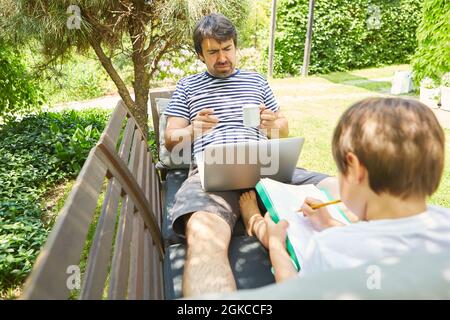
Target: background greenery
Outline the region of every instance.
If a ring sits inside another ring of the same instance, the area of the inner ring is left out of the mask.
[[[36,79],[28,72],[23,55],[19,50],[7,44],[0,39],[0,117],[14,114],[16,115],[31,111],[43,103],[43,95],[36,83]]]
[[[418,45],[416,52],[412,60],[412,65],[414,72],[414,79],[417,85],[424,77],[433,78],[438,84],[445,73],[450,71],[450,4],[448,0],[424,0],[422,18],[417,31]]]
[[[35,258],[46,238],[49,230],[53,224],[53,219],[45,215],[45,209],[42,203],[46,193],[56,185],[76,176],[84,162],[89,151],[98,140],[109,116],[109,112],[102,110],[91,110],[82,112],[44,113],[28,116],[20,120],[11,121],[0,128],[0,196],[0,290],[20,283],[30,271]]]
[[[420,19],[422,0],[322,0],[315,3],[310,69],[310,73],[326,73],[332,71],[340,71],[371,66],[408,62],[416,47],[416,41],[415,32]],[[277,29],[275,67],[275,72],[280,76],[288,74],[294,75],[299,73],[302,65],[308,15],[308,0],[281,0],[277,13]]]

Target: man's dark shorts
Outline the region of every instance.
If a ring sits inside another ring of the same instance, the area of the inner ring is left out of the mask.
[[[202,189],[198,170],[195,169],[190,172],[188,177],[178,191],[175,197],[175,203],[172,209],[171,215],[173,219],[172,225],[174,232],[183,237],[185,232],[185,223],[182,217],[193,212],[202,211],[211,213],[217,215],[226,221],[232,230],[240,215],[239,200],[240,195],[249,189],[217,192],[206,192]],[[321,181],[329,176],[324,174],[305,170],[302,168],[296,168],[294,172],[291,184],[297,185],[308,184],[312,184],[316,185]]]

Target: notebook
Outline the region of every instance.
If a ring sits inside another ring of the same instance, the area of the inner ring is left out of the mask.
[[[277,224],[279,220],[286,220],[290,223],[287,232],[287,249],[298,271],[300,271],[303,264],[305,252],[313,236],[316,232],[308,218],[303,216],[302,213],[297,212],[303,204],[306,197],[312,197],[326,202],[332,200],[329,194],[324,190],[318,188],[312,184],[302,185],[292,185],[279,182],[269,178],[263,178],[256,184],[256,190],[273,221]],[[351,222],[337,205],[328,205],[327,209],[331,216],[335,219],[347,225]]]

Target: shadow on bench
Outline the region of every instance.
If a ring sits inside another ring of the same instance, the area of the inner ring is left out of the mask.
[[[185,253],[185,245],[182,239],[173,235],[169,213],[175,194],[188,174],[186,170],[167,171],[166,181],[161,180],[151,156],[145,136],[121,100],[115,110],[97,145],[92,149],[58,218],[26,282],[22,299],[66,299],[70,298],[89,299],[173,299],[181,296],[181,284]],[[274,282],[267,252],[255,238],[244,236],[242,224],[234,230],[229,254],[238,289],[256,288]],[[87,238],[92,231],[92,242]]]

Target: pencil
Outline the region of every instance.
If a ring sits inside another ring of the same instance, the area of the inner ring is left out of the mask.
[[[325,202],[327,203],[322,203],[314,205],[311,206],[312,209],[315,210],[320,208],[326,206],[333,204],[335,204],[341,202],[341,200],[333,200],[335,201]]]

